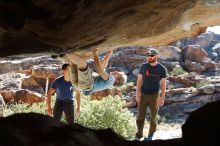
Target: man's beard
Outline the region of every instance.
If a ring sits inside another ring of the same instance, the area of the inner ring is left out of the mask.
[[[149,58],[148,61],[148,63],[152,63],[156,62],[156,58],[153,59]]]

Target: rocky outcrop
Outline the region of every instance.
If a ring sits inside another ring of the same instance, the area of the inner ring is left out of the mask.
[[[96,0],[91,1],[87,0],[80,0],[76,1],[66,0],[62,1],[46,0],[37,0],[24,1],[21,0],[17,1],[1,1],[0,6],[0,11],[1,15],[0,20],[0,56],[16,55],[25,53],[54,52],[76,51],[85,54],[91,55],[89,48],[97,46],[103,51],[107,50],[111,47],[121,46],[148,45],[163,45],[171,43],[182,38],[196,36],[205,31],[207,26],[219,24],[220,10],[219,1],[199,0],[190,1],[186,0],[172,1],[148,1],[126,0],[116,1],[112,0],[108,1]]]
[[[189,72],[196,72],[200,74],[206,71],[210,70],[215,71],[213,70],[218,70],[218,64],[210,59],[208,53],[202,48],[199,47],[201,46],[190,45],[183,48],[181,53],[182,55],[182,64],[185,69]]]
[[[208,53],[209,57],[210,58],[215,61],[216,61],[220,60],[219,56],[218,55],[218,45],[220,42],[220,35],[209,31],[201,34],[200,35],[193,38],[187,38],[179,40],[171,45],[173,46],[177,46],[179,48],[183,48],[189,46],[197,46],[198,48],[202,48]]]
[[[6,90],[0,91],[0,95],[1,94],[3,98],[6,103],[25,103],[32,104],[36,102],[43,102],[45,99],[46,98],[42,95],[33,91],[21,89],[8,89],[10,90]]]
[[[22,78],[26,78],[26,75],[24,74],[17,73],[11,72],[9,73],[1,74],[0,77],[0,91],[3,90],[10,88],[20,88]]]
[[[31,75],[35,78],[44,78],[42,79],[52,78],[54,79],[60,75],[61,75],[61,68],[60,66],[62,65],[55,65],[53,66],[49,65],[49,66],[45,64],[46,65],[36,65],[31,67],[32,71]]]
[[[57,66],[61,64],[58,60],[50,58],[49,56],[39,56],[37,57],[10,57],[3,59],[0,58],[0,65],[1,71],[0,69],[0,74],[5,73],[11,72],[12,71],[16,71],[22,73],[22,70],[24,72],[23,73],[30,74],[32,66],[37,65],[43,64],[50,65],[47,67],[51,67],[52,70],[54,66]],[[24,71],[25,69],[26,71],[25,73]]]

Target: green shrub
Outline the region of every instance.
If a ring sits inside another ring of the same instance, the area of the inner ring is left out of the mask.
[[[42,102],[38,103],[33,103],[32,105],[26,104],[28,103],[12,104],[8,104],[4,107],[3,114],[4,116],[8,116],[16,113],[26,113],[33,112],[43,114],[47,114],[47,107],[46,102]],[[51,106],[53,109],[55,101],[55,97],[53,96],[52,95],[51,102]]]
[[[111,128],[117,133],[127,139],[133,139],[136,131],[136,123],[135,118],[131,112],[127,109],[123,108],[123,107],[125,103],[118,96],[114,97],[109,96],[100,101],[95,100],[91,101],[88,97],[81,98],[81,110],[80,115],[79,117],[75,117],[77,123],[81,124],[83,126],[94,129],[102,129]],[[45,102],[41,102],[43,103],[35,103],[31,106],[27,104],[11,104],[6,106],[3,111],[4,112],[4,116],[8,116],[17,113],[25,113],[32,112],[44,114],[47,114],[47,107]],[[62,121],[66,123],[64,114],[63,113],[62,120]],[[54,98],[52,98],[52,103],[51,105],[53,108],[54,104]]]
[[[89,98],[82,98],[81,101],[81,111],[80,115],[77,119],[76,117],[76,122],[86,127],[88,127],[94,129],[103,129],[110,128],[114,130],[117,133],[127,139],[131,139],[134,138],[134,137],[136,130],[135,118],[131,112],[127,109],[123,108],[123,107],[125,103],[118,96],[114,97],[110,96],[105,98],[100,101],[94,100],[89,100]]]
[[[40,103],[34,103],[34,104],[30,106],[30,105],[23,103],[25,104],[14,104],[6,105],[6,106],[3,111],[3,115],[6,116],[7,116],[17,113],[26,113],[33,112],[37,113],[46,114],[46,103],[44,102]]]
[[[134,83],[132,82],[127,82],[129,83],[125,83],[124,85],[118,87],[121,91],[123,94],[127,94],[127,91],[129,87],[134,86]]]
[[[170,73],[171,76],[175,76],[180,75],[186,73],[186,70],[185,72],[181,66],[180,66],[178,67],[173,68],[173,69]]]

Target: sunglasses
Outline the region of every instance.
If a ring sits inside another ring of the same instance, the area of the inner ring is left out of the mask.
[[[154,57],[156,55],[147,55],[147,57]]]

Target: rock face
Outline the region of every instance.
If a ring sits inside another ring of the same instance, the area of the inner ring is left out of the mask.
[[[105,52],[109,47],[139,45],[159,45],[171,43],[181,38],[195,36],[200,33],[205,31],[207,26],[219,24],[220,12],[220,2],[207,0],[182,0],[174,1],[170,0],[152,1],[122,0],[118,1],[112,0],[107,1],[99,0],[65,0],[61,1],[49,0],[21,0],[13,1],[2,0],[0,4],[0,56],[16,55],[25,53],[54,52],[66,51],[68,50],[75,51],[84,50],[92,47],[97,46]]]
[[[188,146],[194,145],[194,146],[206,144],[207,145],[217,146],[220,144],[219,139],[219,132],[220,128],[219,123],[220,110],[219,109],[220,105],[220,101],[215,101],[217,102],[210,103],[194,112],[190,116],[187,121],[182,128],[183,134],[183,138],[177,139],[164,140],[144,141],[127,141],[113,132],[113,131],[109,129],[101,130],[94,130],[87,128],[81,126],[77,124],[71,125],[66,125],[60,122],[55,122],[53,118],[44,115],[33,113],[27,113],[17,114],[4,118],[0,118],[0,135],[1,139],[0,144],[2,146],[24,146],[28,145],[39,146],[51,145],[74,146],[95,146],[111,146],[115,145],[120,146],[181,146]]]

